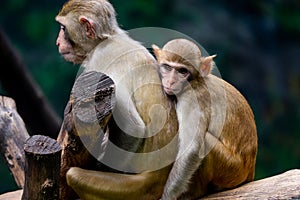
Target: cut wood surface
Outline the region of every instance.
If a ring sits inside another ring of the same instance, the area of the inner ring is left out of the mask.
[[[23,191],[22,200],[59,200],[59,181],[60,177],[59,175],[61,159],[61,153],[62,149],[60,143],[55,140],[50,138],[46,136],[38,135],[34,135],[27,140],[24,147],[25,155],[25,183]]]
[[[230,190],[213,194],[210,195],[201,199],[202,200],[251,200],[258,199],[256,200],[275,199],[280,199],[284,200],[289,199],[300,199],[300,169],[294,169],[278,175],[263,179],[252,182],[241,186],[235,189]],[[22,190],[17,191],[8,193],[0,195],[0,200],[20,200],[21,196]]]
[[[0,152],[6,163],[12,173],[17,184],[21,189],[24,184],[24,166],[25,162],[24,149],[23,151],[25,141],[30,137],[27,131],[24,123],[22,119],[19,115],[16,110],[16,105],[13,99],[6,97],[0,96]]]

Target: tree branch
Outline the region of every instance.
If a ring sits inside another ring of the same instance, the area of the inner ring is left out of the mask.
[[[32,132],[45,134],[53,138],[57,137],[61,124],[61,120],[58,116],[53,110],[40,89],[27,70],[26,67],[18,55],[14,50],[12,46],[5,35],[3,31],[0,26],[0,80],[3,87],[8,93],[16,102],[18,106],[19,112],[28,127]]]
[[[19,115],[16,110],[16,106],[14,100],[9,98],[0,96],[0,152],[4,159],[8,167],[12,173],[17,184],[21,188],[23,188],[25,179],[24,176],[25,159],[24,150],[23,150],[26,139],[29,138],[29,134],[28,134],[23,121]]]
[[[255,181],[241,186],[235,189],[230,190],[210,195],[201,199],[206,200],[214,200],[237,199],[241,200],[246,199],[244,200],[259,199],[300,199],[300,169],[294,169],[281,174],[260,180]]]

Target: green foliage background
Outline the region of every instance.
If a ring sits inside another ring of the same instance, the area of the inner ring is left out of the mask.
[[[300,168],[300,132],[300,63],[299,59],[300,51],[300,0],[238,0],[233,2],[228,0],[130,0],[126,1],[118,0],[111,0],[118,14],[118,20],[122,28],[126,30],[134,28],[151,26],[168,28],[176,30],[190,36],[204,46],[209,53],[218,55],[216,62],[223,78],[238,88],[247,98],[255,114],[259,138],[259,151],[257,159],[256,180],[295,168]],[[60,0],[2,0],[0,4],[0,25],[26,64],[32,74],[57,112],[61,117],[78,68],[63,61],[56,49],[55,42],[59,27],[54,18],[64,2]],[[0,168],[0,193],[15,190],[16,186],[6,166],[1,161]],[[0,95],[9,95],[2,89],[0,83]],[[0,74],[2,67],[10,66],[0,66]]]

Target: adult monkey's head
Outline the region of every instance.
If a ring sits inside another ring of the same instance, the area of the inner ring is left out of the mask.
[[[63,7],[59,13],[56,17],[56,21],[60,24],[61,27],[57,39],[56,44],[58,47],[59,52],[64,58],[67,61],[79,64],[83,62],[89,52],[91,52],[100,42],[117,33],[121,32],[116,20],[115,10],[109,2],[105,0],[69,0]]]

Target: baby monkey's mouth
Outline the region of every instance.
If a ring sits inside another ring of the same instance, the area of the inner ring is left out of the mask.
[[[164,87],[164,91],[169,95],[174,95],[178,93],[180,91],[178,89],[169,87]]]

